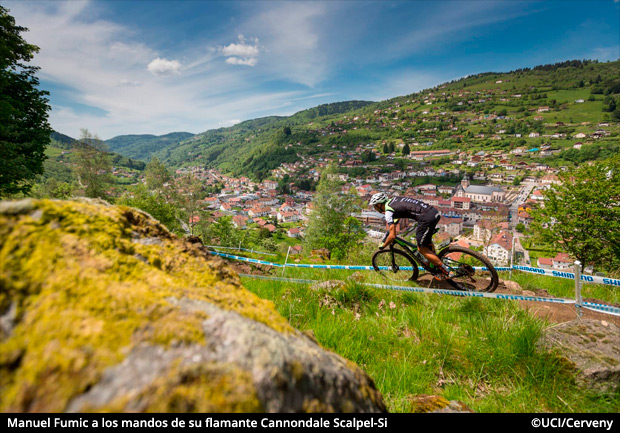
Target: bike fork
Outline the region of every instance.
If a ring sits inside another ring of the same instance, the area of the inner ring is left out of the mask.
[[[392,272],[396,273],[399,269],[398,265],[396,264],[394,251],[392,250],[391,249],[392,268]]]

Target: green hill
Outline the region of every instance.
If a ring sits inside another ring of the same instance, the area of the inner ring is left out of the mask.
[[[612,122],[605,134],[596,138],[597,150],[589,153],[595,157],[620,150],[616,139],[620,117],[620,61],[603,63],[575,60],[500,73],[491,72],[470,76],[415,93],[380,102],[350,101],[323,105],[299,112],[289,117],[272,116],[243,122],[232,127],[207,131],[180,142],[140,147],[141,151],[129,153],[129,148],[138,148],[139,139],[134,140],[132,146],[115,144],[113,140],[108,141],[112,149],[126,155],[147,160],[153,155],[172,166],[195,165],[218,168],[236,175],[243,173],[262,180],[282,163],[296,161],[306,156],[334,159],[364,159],[360,146],[381,150],[384,142],[402,146],[406,143],[411,150],[451,149],[467,152],[537,148],[546,143],[555,147],[550,162],[563,165],[579,163],[570,152],[582,133],[589,137],[598,130],[602,122]]]
[[[148,161],[153,154],[167,147],[173,147],[179,143],[194,136],[194,134],[183,132],[174,132],[165,135],[157,136],[148,134],[138,135],[124,135],[115,137],[105,141],[110,150],[131,158]]]

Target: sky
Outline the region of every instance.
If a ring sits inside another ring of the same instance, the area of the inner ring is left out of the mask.
[[[40,88],[50,92],[50,124],[56,131],[78,138],[83,127],[104,140],[123,134],[163,134],[179,131],[198,133],[269,115],[287,115],[322,104],[350,100],[379,101],[412,93],[473,74],[484,72],[499,72],[574,59],[596,59],[603,62],[620,59],[620,0],[579,1],[575,0],[531,1],[504,0],[450,1],[224,1],[78,1],[0,1],[20,26],[28,27],[23,39],[41,48],[31,63],[39,67]]]

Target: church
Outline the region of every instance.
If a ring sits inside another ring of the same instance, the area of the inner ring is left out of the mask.
[[[479,203],[499,202],[503,202],[505,198],[505,191],[503,191],[501,187],[495,186],[471,185],[467,174],[466,173],[463,179],[457,187],[455,194],[456,197],[465,197],[470,198],[472,202]]]

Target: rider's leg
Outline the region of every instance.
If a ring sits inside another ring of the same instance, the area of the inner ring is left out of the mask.
[[[441,267],[443,264],[439,258],[435,253],[432,247],[419,245],[418,248],[419,252],[437,267]]]
[[[440,213],[433,208],[432,210],[421,216],[418,222],[418,228],[416,234],[416,239],[419,252],[427,258],[428,260],[445,274],[450,276],[450,269],[442,263],[438,256],[435,253],[432,237],[435,231],[435,229],[441,217]]]

